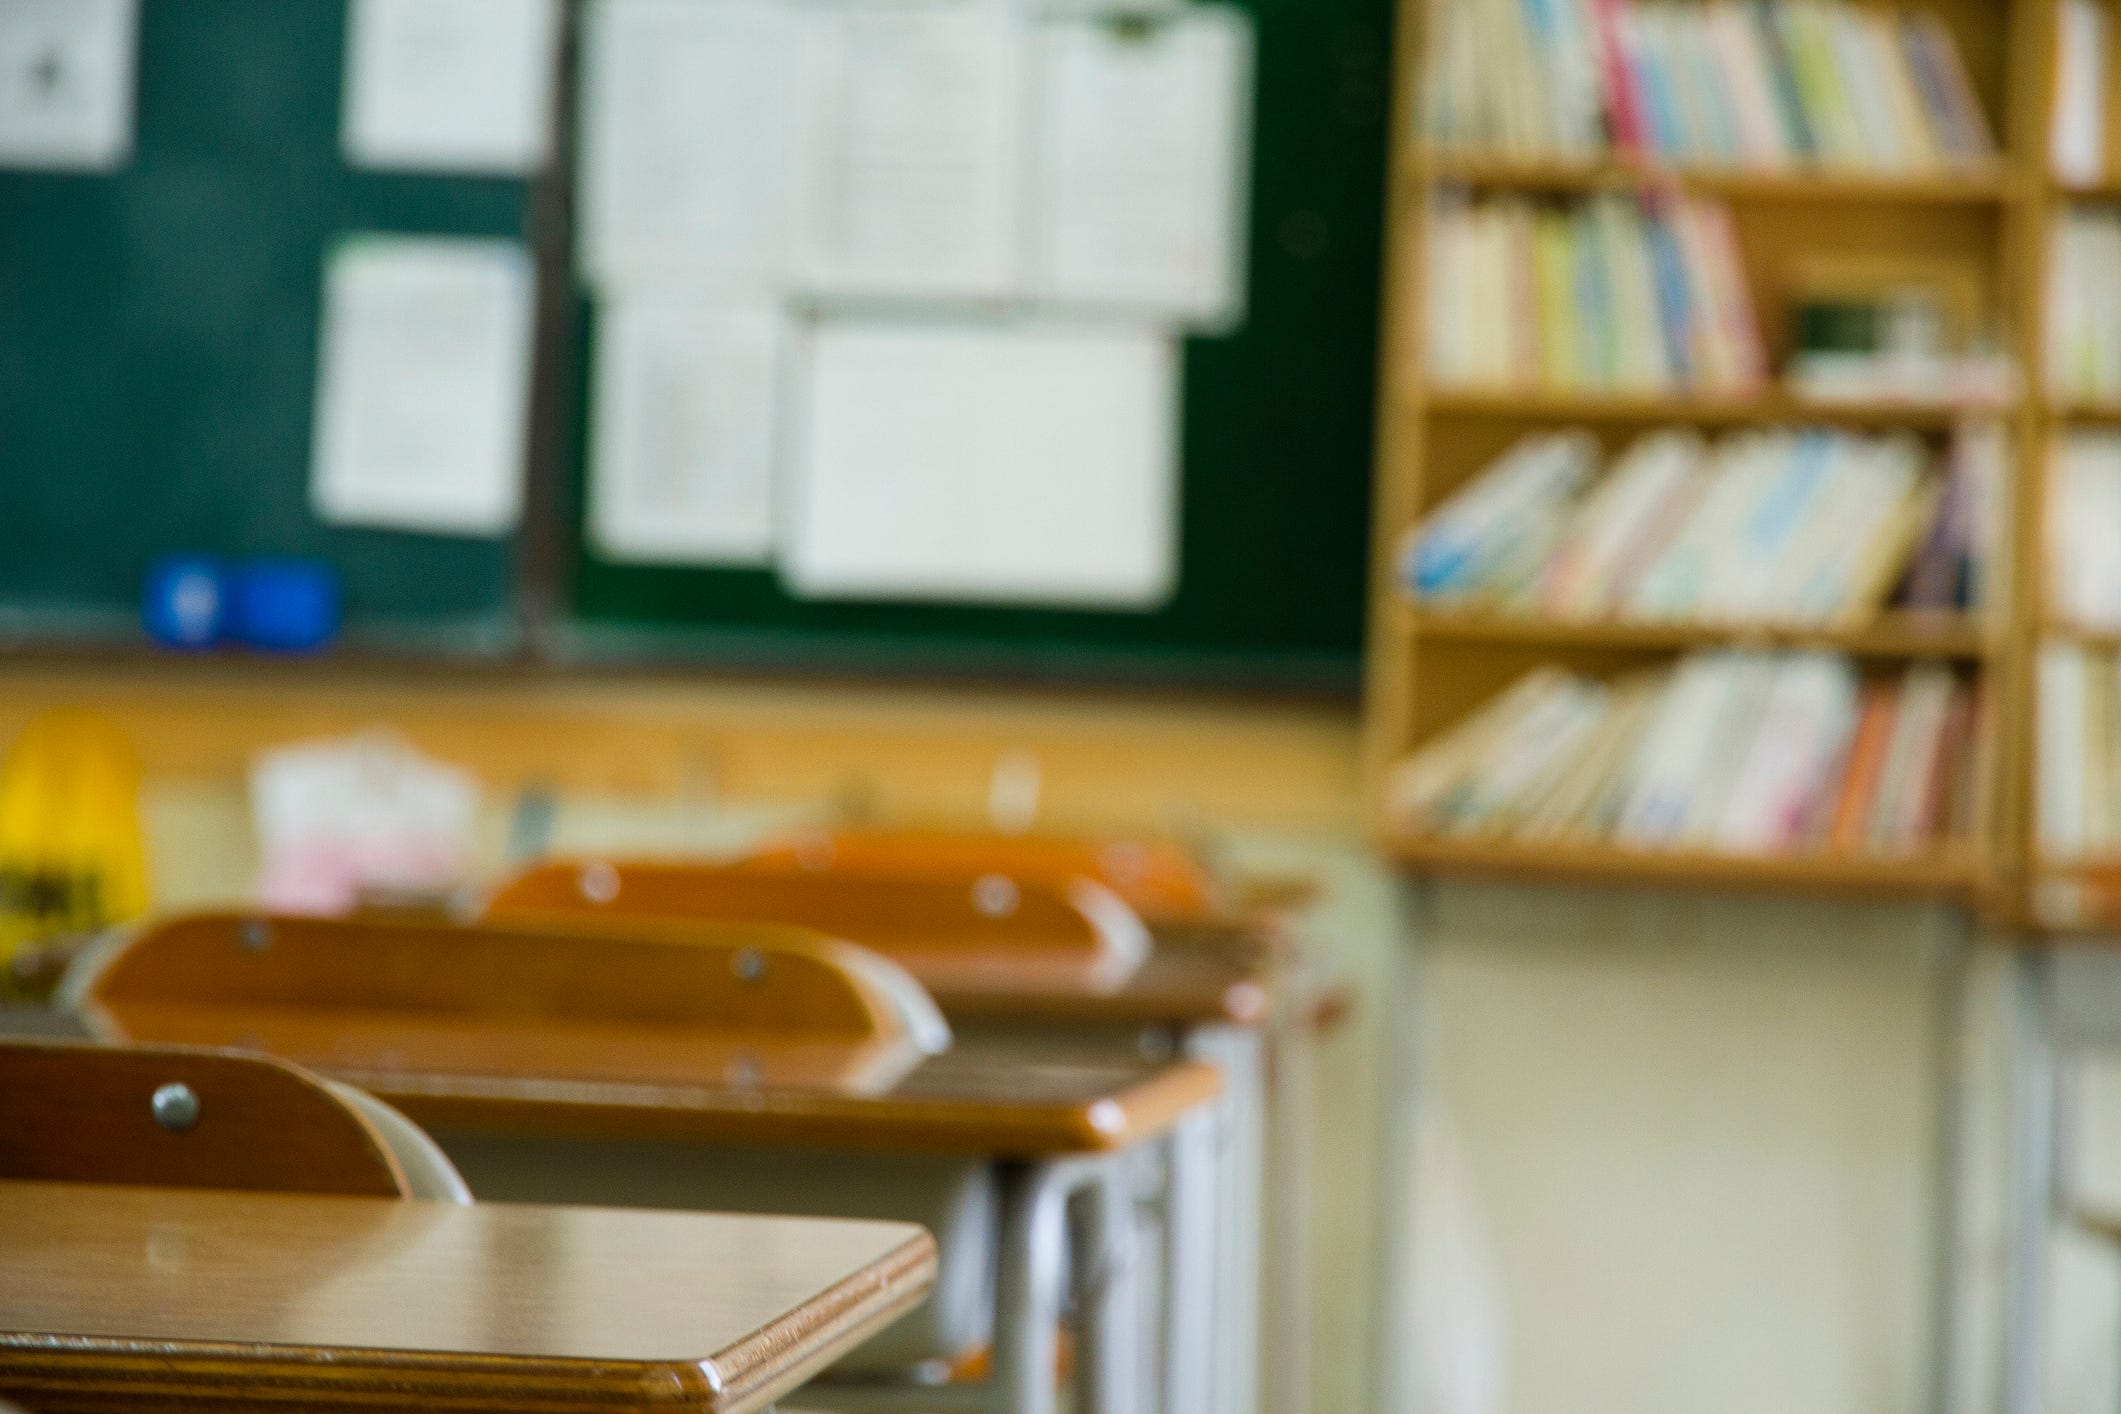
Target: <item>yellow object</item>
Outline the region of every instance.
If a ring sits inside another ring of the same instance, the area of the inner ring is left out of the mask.
[[[144,914],[149,902],[144,850],[138,811],[139,771],[129,745],[109,721],[91,712],[60,708],[34,717],[11,746],[0,768],[0,961],[10,960],[25,945],[55,937],[91,931]]]

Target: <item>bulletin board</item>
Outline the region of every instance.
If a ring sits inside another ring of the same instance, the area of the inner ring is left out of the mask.
[[[323,526],[311,512],[308,486],[323,267],[332,242],[349,231],[512,236],[533,241],[548,271],[572,267],[568,235],[537,188],[517,180],[354,171],[338,142],[346,0],[143,0],[136,156],[113,175],[0,171],[0,641],[139,641],[137,600],[148,563],[166,551],[320,556],[345,576],[350,640],[438,654],[868,673],[980,672],[1039,678],[1352,687],[1360,661],[1390,60],[1390,0],[1241,0],[1258,25],[1246,319],[1233,335],[1191,339],[1184,356],[1182,505],[1176,593],[1153,613],[799,601],[772,573],[616,564],[599,559],[581,529],[592,308],[562,299],[541,334],[554,371],[536,413],[553,467],[533,480],[523,532],[494,541]]]
[[[1043,676],[1351,685],[1359,669],[1372,435],[1384,169],[1388,123],[1391,7],[1385,0],[1242,0],[1258,28],[1246,319],[1232,336],[1189,339],[1184,357],[1179,575],[1175,595],[1153,613],[804,601],[786,594],[774,572],[623,564],[600,559],[581,527],[585,397],[576,403],[571,649],[596,657],[641,655],[841,668],[854,671],[988,669]],[[585,299],[579,310],[583,363],[592,347],[594,311]]]
[[[509,652],[520,639],[515,541],[435,537],[321,525],[308,504],[308,474],[323,265],[331,243],[348,230],[524,236],[531,203],[525,182],[374,173],[349,169],[338,146],[345,18],[344,0],[149,0],[142,6],[136,154],[113,174],[0,170],[0,640],[137,641],[142,580],[155,557],[169,552],[320,556],[344,576],[349,640],[396,649],[477,656]]]

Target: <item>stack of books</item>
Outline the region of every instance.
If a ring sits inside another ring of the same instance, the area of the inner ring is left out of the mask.
[[[2121,434],[2078,432],[2058,440],[2054,449],[2048,506],[2048,564],[2051,608],[2061,619],[2080,628],[2121,629]]]
[[[2051,235],[2046,317],[2048,373],[2053,391],[2060,396],[2090,401],[2121,401],[2121,208],[2079,207],[2066,210],[2055,222]]]
[[[1940,170],[1994,159],[1996,144],[1949,31],[1935,16],[1917,11],[1896,13],[1838,0],[1456,0],[1443,8],[1426,78],[1425,129],[1437,145],[1515,156],[1582,158],[1612,147],[1677,163],[1771,169],[1808,164],[1901,172]]]
[[[1611,194],[1550,206],[1508,196],[1482,201],[1443,197],[1433,207],[1428,266],[1429,372],[1437,385],[1463,388],[1627,391],[1649,393],[1685,387],[1731,392],[1756,388],[1766,375],[1763,345],[1728,212],[1720,203],[1701,199],[1635,197]]]
[[[2041,855],[2051,861],[2076,861],[2121,855],[2121,656],[2066,642],[2053,642],[2042,648],[2038,669],[2036,812]]]
[[[1538,434],[1520,441],[1415,526],[1400,556],[1400,578],[1416,599],[1428,604],[1567,620],[1686,621],[1802,627],[1858,627],[1889,605],[1910,611],[1965,612],[1983,604],[1994,579],[2004,517],[2006,438],[1993,422],[1964,428],[1941,457],[1913,435],[1814,430],[1749,430],[1712,443],[1690,430],[1661,430],[1640,438],[1601,476],[1601,445],[1583,430]]]
[[[1943,665],[1916,663],[1896,679],[1864,684],[1848,660],[1831,654],[1721,651],[1686,657],[1670,669],[1604,682],[1549,666],[1535,670],[1396,768],[1388,789],[1397,824],[1411,834],[1514,842],[1766,856],[1818,851],[1908,858],[1970,835],[1977,812],[1979,726],[1975,695]]]

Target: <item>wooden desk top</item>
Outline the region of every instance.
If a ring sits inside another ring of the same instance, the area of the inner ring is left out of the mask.
[[[1151,953],[1124,984],[1111,989],[931,986],[930,991],[949,1018],[971,1022],[1103,1027],[1232,1025],[1258,1028],[1268,1021],[1288,944],[1276,932],[1245,922],[1163,925],[1153,928]]]
[[[45,1414],[112,1409],[239,1409],[259,1414],[323,1407],[583,1410],[664,1409],[743,1414],[763,1408],[918,1302],[936,1277],[934,1241],[910,1224],[504,1205],[453,1206],[401,1201],[0,1182],[0,1395]]]
[[[937,1152],[1012,1158],[1044,1158],[1119,1150],[1162,1135],[1221,1091],[1220,1075],[1212,1066],[1190,1061],[1150,1061],[1112,1053],[1106,1048],[1062,1052],[996,1041],[964,1042],[919,1066],[885,1094],[583,1081],[536,1074],[437,1074],[336,1064],[317,1067],[374,1093],[430,1129],[851,1149]]]

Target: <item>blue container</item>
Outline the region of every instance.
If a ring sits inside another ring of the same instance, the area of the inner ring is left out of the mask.
[[[222,640],[229,627],[230,598],[227,567],[211,556],[176,554],[158,558],[150,568],[142,596],[142,619],[145,632],[155,641],[169,647],[190,650],[208,649]]]
[[[336,636],[340,625],[342,597],[338,573],[323,561],[289,558],[250,560],[237,565],[230,579],[230,636],[250,647],[269,652],[301,653],[323,648]]]

